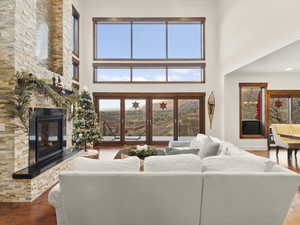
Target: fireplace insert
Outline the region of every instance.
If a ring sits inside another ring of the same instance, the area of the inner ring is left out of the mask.
[[[29,158],[29,162],[30,166],[34,166],[45,165],[47,161],[51,162],[52,159],[59,157],[62,155],[65,144],[64,138],[65,134],[65,119],[64,110],[60,109],[37,108],[32,111],[32,116],[30,121],[29,132],[29,147],[30,151]]]

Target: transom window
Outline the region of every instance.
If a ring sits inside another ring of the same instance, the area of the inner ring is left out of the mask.
[[[100,18],[94,18],[95,40],[95,51],[94,56],[96,60],[100,59],[170,59],[174,60],[181,59],[189,59],[204,60],[204,18],[134,18],[120,18],[116,19]]]
[[[94,64],[94,80],[96,83],[103,82],[168,82],[172,83],[181,82],[198,82],[203,83],[205,79],[204,68],[206,64],[200,64],[195,63],[191,64],[132,64],[117,64],[119,65],[111,64]]]

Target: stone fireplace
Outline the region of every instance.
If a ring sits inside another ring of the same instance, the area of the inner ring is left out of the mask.
[[[31,128],[29,132],[21,128],[21,124],[18,118],[12,118],[10,110],[11,106],[10,99],[14,93],[16,71],[29,72],[38,77],[45,79],[50,85],[53,77],[60,77],[66,89],[71,90],[73,85],[72,74],[72,0],[1,0],[0,15],[0,202],[31,202],[46,191],[58,181],[58,174],[64,170],[68,170],[71,160],[77,157],[77,153],[68,154],[72,148],[72,120],[59,109],[51,99],[38,92],[34,92],[28,110],[32,109]],[[45,35],[39,35],[40,22],[48,25],[51,30],[48,41],[51,45],[48,50],[50,59],[41,64],[37,57],[37,49],[41,47],[39,39]],[[48,10],[51,1],[51,11]],[[45,14],[51,12],[53,15]]]

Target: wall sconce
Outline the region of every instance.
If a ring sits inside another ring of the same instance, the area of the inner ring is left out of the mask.
[[[213,92],[212,91],[208,99],[208,112],[210,123],[210,129],[212,129],[212,123],[214,115],[215,109],[215,97]]]

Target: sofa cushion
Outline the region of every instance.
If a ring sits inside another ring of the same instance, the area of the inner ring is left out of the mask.
[[[172,155],[187,154],[193,154],[198,155],[199,153],[199,149],[187,148],[188,149],[172,148],[167,148],[166,154],[168,155]]]
[[[271,161],[271,160],[259,157],[255,157],[235,156],[213,156],[215,157],[210,157],[203,159],[202,164],[203,162],[203,171],[225,172],[271,172],[275,164],[275,162]]]
[[[91,171],[102,172],[107,171],[105,172],[116,171],[121,171],[126,172],[135,171],[139,171],[140,167],[140,161],[138,157],[129,157],[125,159],[111,160],[107,161],[101,160],[91,159],[83,157],[79,157],[74,160],[73,159],[72,166],[73,170],[80,171]]]
[[[198,149],[198,148],[184,147],[169,147],[168,146],[167,151],[171,151],[176,150],[184,151],[192,149]]]
[[[201,172],[202,170],[202,166],[201,159],[197,156],[193,154],[182,154],[178,155],[158,156],[152,156],[145,159],[144,166],[144,171],[149,172],[154,172],[173,171],[188,171]]]

